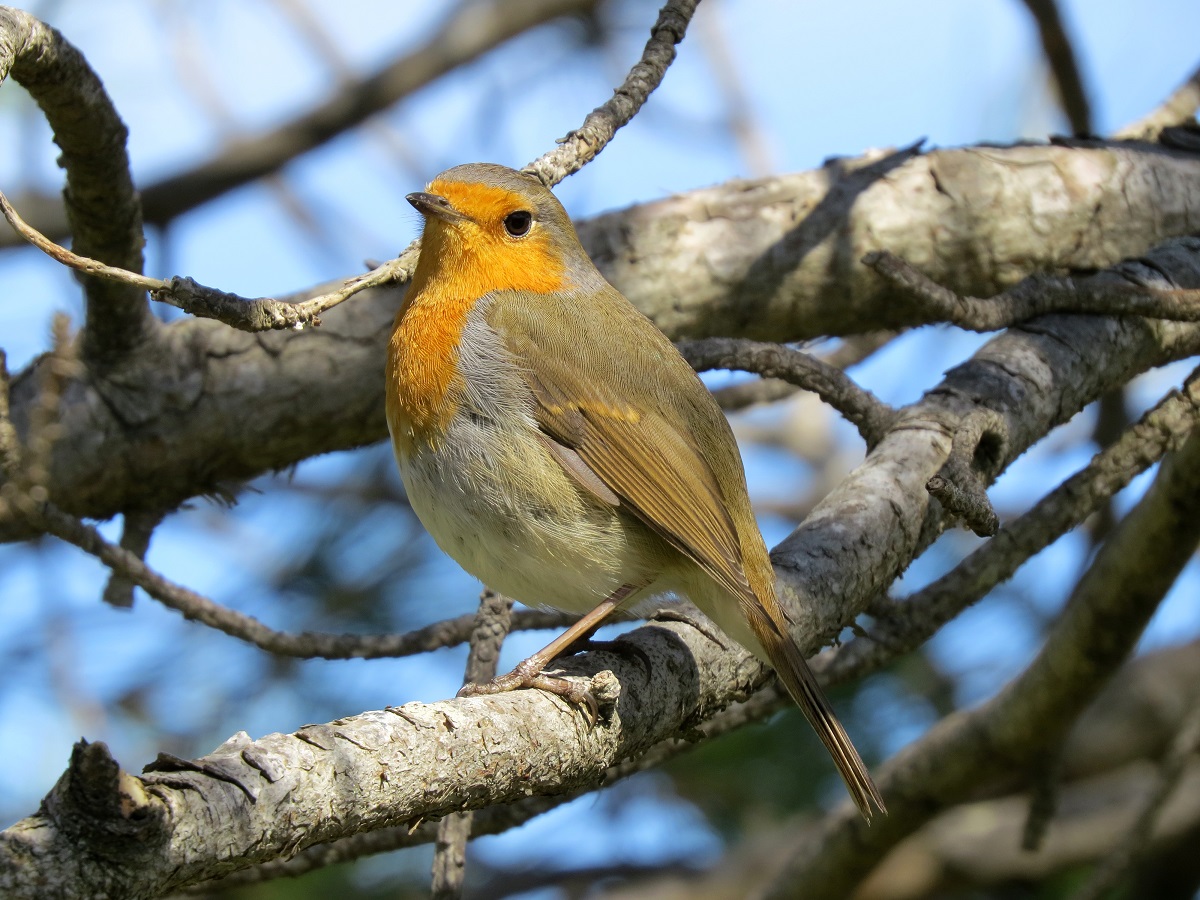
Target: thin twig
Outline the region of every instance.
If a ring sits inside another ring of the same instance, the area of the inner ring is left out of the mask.
[[[163,520],[165,513],[161,511],[127,511],[123,517],[123,525],[120,546],[140,559],[144,560],[154,531]],[[111,570],[109,578],[102,596],[104,602],[117,608],[132,608],[134,601],[133,591],[136,583],[117,570]]]
[[[407,656],[459,644],[468,639],[474,622],[473,614],[442,621],[404,634],[381,635],[330,634],[313,632],[291,633],[273,630],[255,618],[232,610],[165,578],[128,550],[105,540],[96,530],[48,503],[39,503],[26,496],[6,497],[12,506],[42,532],[48,533],[84,550],[143,589],[147,594],[190,620],[197,621],[275,654],[305,658],[345,659]],[[577,617],[562,613],[537,610],[524,610],[514,614],[513,630],[561,628],[572,623]]]
[[[999,330],[1038,316],[1054,313],[1080,313],[1104,315],[1135,315],[1184,322],[1200,322],[1200,289],[1159,289],[1140,286],[1129,282],[1100,281],[1093,277],[1084,281],[1068,278],[1036,275],[1026,279],[1011,289],[989,298],[977,298],[958,294],[936,283],[888,251],[874,251],[864,256],[863,262],[900,289],[911,301],[920,305],[930,321],[943,321],[971,331],[984,332]]]
[[[1062,106],[1074,135],[1081,137],[1092,135],[1091,110],[1074,47],[1065,29],[1057,2],[1053,0],[1024,0],[1037,25],[1044,53],[1054,79]]]
[[[842,371],[803,352],[778,345],[733,338],[710,338],[678,344],[680,351],[693,367],[700,371],[715,369],[729,369],[753,372],[765,377],[778,378],[815,393],[857,427],[869,447],[873,447],[883,436],[895,419],[895,412],[871,393],[858,385]]]
[[[250,299],[202,285],[190,278],[177,276],[163,280],[104,264],[76,254],[56,244],[24,222],[5,196],[0,192],[0,211],[16,232],[34,246],[64,265],[84,273],[127,284],[149,291],[153,299],[166,303],[195,316],[216,319],[241,330],[252,332],[319,325],[322,313],[363,290],[406,279],[415,263],[416,253],[411,248],[399,257],[383,264],[370,272],[347,279],[335,290],[298,303],[287,303],[268,298]]]
[[[991,409],[980,407],[966,417],[954,435],[951,451],[941,471],[927,482],[926,488],[949,512],[963,520],[978,536],[989,537],[995,534],[1000,521],[987,496],[986,485],[1002,468],[1007,442],[1004,418]]]
[[[682,41],[699,0],[669,0],[661,9],[641,57],[608,101],[588,114],[581,126],[559,141],[559,146],[530,163],[522,170],[537,177],[548,187],[552,187],[583,167],[600,153],[618,130],[633,119],[653,90],[658,86],[675,57],[675,46]]]

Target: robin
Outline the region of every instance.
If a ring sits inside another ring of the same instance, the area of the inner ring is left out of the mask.
[[[545,674],[543,669],[614,610],[664,593],[688,597],[738,643],[773,667],[828,749],[865,819],[886,808],[877,788],[795,643],[776,597],[774,572],[752,512],[742,463],[730,426],[707,389],[668,339],[599,273],[583,248],[568,215],[555,196],[535,177],[493,164],[467,164],[448,169],[407,200],[425,217],[422,250],[389,342],[386,375],[386,412],[394,451],[413,510],[443,550],[491,588],[525,603],[585,614],[575,626],[505,676],[464,688],[465,695],[537,687],[594,708],[590,695],[573,682]]]

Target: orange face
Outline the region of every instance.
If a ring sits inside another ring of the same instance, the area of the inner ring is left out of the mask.
[[[565,267],[546,224],[533,217],[525,234],[511,234],[505,222],[510,216],[536,212],[534,204],[520,193],[490,185],[436,180],[429,185],[429,193],[446,198],[453,210],[466,217],[463,221],[447,222],[433,216],[427,217],[421,261],[432,251],[426,277],[450,281],[449,290],[474,300],[494,290],[523,290],[538,293],[547,293],[563,289]]]
[[[509,290],[546,294],[565,288],[565,267],[546,222],[538,221],[533,203],[518,192],[486,184],[438,180],[428,185],[428,193],[449,201],[448,219],[427,212],[419,262],[398,317],[389,347],[387,406],[393,437],[399,446],[424,439],[435,439],[444,429],[454,411],[452,395],[456,377],[457,348],[470,311],[478,299],[494,291]],[[527,230],[520,231],[524,213],[531,214]]]

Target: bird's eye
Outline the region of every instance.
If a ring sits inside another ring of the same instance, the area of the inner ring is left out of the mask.
[[[506,232],[513,237],[524,237],[529,231],[532,224],[532,215],[529,211],[523,210],[519,210],[511,213],[504,218],[503,222]]]

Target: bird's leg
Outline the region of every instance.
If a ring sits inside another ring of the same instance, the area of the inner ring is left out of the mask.
[[[586,640],[622,602],[643,584],[626,584],[615,591],[544,648],[521,662],[512,671],[481,684],[466,684],[457,694],[461,697],[501,693],[518,689],[537,688],[560,696],[583,709],[591,725],[597,721],[599,709],[595,699],[588,689],[565,678],[546,675],[543,671],[552,661],[562,655],[577,641]]]

